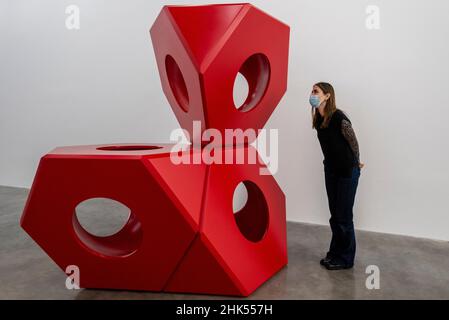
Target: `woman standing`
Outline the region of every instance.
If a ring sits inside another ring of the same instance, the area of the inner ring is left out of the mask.
[[[317,130],[317,134],[324,157],[323,161],[325,177],[325,183],[331,217],[329,221],[332,233],[332,237],[329,249],[325,257],[319,262],[329,270],[336,270],[352,268],[354,263],[356,243],[353,221],[353,206],[361,170],[364,165],[360,160],[358,141],[348,118],[336,105],[335,93],[333,87],[327,83],[320,82],[314,85],[309,101],[312,107],[313,128]]]

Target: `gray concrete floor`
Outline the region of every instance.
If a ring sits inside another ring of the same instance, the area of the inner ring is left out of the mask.
[[[288,222],[288,233],[289,265],[264,284],[247,299],[449,299],[449,243],[408,237],[361,231],[357,231],[358,253],[354,269],[341,271],[328,271],[320,266],[318,262],[326,251],[330,237],[329,227]],[[27,189],[0,187],[0,299],[226,299],[230,297],[184,294],[176,294],[98,290],[69,290],[65,288],[65,275],[46,255],[19,226],[19,220],[28,193]],[[368,290],[365,285],[367,276],[365,272],[368,265],[377,265],[380,270],[380,289]]]

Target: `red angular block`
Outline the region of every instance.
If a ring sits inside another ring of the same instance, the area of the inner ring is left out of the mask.
[[[286,229],[285,196],[273,177],[269,175],[261,175],[260,170],[266,166],[259,162],[252,164],[245,160],[245,164],[210,164],[208,168],[203,207],[198,234],[192,245],[166,287],[164,291],[177,292],[190,292],[227,295],[248,296],[262,284],[288,263]],[[240,182],[244,182],[248,195],[246,204],[239,212],[233,213],[233,199],[234,191]],[[252,147],[242,148],[242,147],[224,149],[223,153],[234,153],[243,151],[246,155],[250,152],[257,153]]]
[[[21,221],[21,226],[64,271],[68,265],[77,265],[80,271],[80,286],[86,288],[104,288],[161,291],[194,238],[199,227],[203,189],[206,170],[205,165],[173,165],[170,159],[171,145],[160,145],[156,148],[147,146],[125,145],[116,146],[84,146],[57,148],[41,159]],[[97,237],[87,232],[79,223],[75,214],[75,209],[78,204],[90,198],[109,198],[121,202],[131,210],[131,215],[126,225],[117,233],[108,237]]]
[[[250,4],[221,4],[201,6],[165,6],[157,18],[150,31],[163,90],[181,126],[189,132],[191,140],[202,138],[193,129],[192,121],[201,121],[202,131],[208,128],[216,128],[223,134],[225,129],[262,129],[273,111],[286,91],[287,85],[289,34],[289,27]],[[234,80],[239,72],[247,79],[249,90],[248,97],[242,106],[235,106],[233,99]]]

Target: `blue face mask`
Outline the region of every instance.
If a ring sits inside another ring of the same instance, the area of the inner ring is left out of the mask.
[[[309,103],[310,103],[312,107],[317,108],[318,108],[320,104],[320,100],[318,95],[311,95],[309,99]]]

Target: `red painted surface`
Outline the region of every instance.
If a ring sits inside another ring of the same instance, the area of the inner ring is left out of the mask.
[[[21,221],[22,227],[64,271],[68,265],[77,265],[80,270],[80,286],[86,288],[100,288],[146,290],[161,290],[198,231],[203,188],[206,170],[205,165],[173,165],[169,157],[170,146],[166,145],[162,149],[138,151],[103,151],[96,148],[105,146],[85,146],[58,148],[42,158]],[[90,234],[81,227],[75,216],[75,209],[78,204],[90,198],[108,198],[121,202],[132,210],[131,219],[121,231],[109,237],[97,237]],[[178,185],[181,181],[184,187],[181,189],[172,183],[174,174],[178,177]]]
[[[266,165],[260,164],[213,164],[208,166],[205,192],[203,196],[203,210],[201,218],[199,231],[193,244],[166,287],[166,291],[177,292],[192,292],[247,296],[288,263],[287,251],[285,196],[273,177],[269,175],[260,175],[258,170]],[[234,214],[232,205],[234,191],[238,184],[243,181],[248,191],[248,198],[247,205]],[[242,147],[237,147],[233,149],[228,148],[224,152],[230,152]]]
[[[173,145],[120,144],[60,147],[42,157],[21,220],[21,226],[64,271],[71,264],[80,268],[80,287],[97,288],[181,292],[247,296],[287,264],[285,196],[272,176],[259,174],[264,163],[247,164],[174,164],[170,159]],[[163,89],[182,127],[192,133],[192,120],[202,121],[204,128],[229,129],[261,129],[286,91],[289,27],[248,4],[185,7],[165,6],[151,29],[151,34]],[[132,210],[128,222],[118,233],[105,237],[94,236],[86,231],[76,218],[75,209],[78,204],[92,198],[109,198],[120,202]],[[238,111],[232,100],[233,80],[239,71],[248,79],[250,95]],[[234,190],[243,181],[248,191],[248,203],[235,215],[232,207]],[[247,153],[254,149],[239,145],[222,148],[223,155],[240,150]],[[200,156],[204,149],[188,149],[191,155]]]
[[[192,120],[202,121],[203,129],[214,128],[222,132],[227,128],[262,129],[275,108],[287,89],[288,50],[289,46],[289,27],[253,6],[249,4],[216,5],[186,7],[180,6],[165,6],[150,30],[163,90],[181,126],[188,131],[193,140]],[[238,111],[234,105],[233,92],[235,77],[239,71],[247,78],[249,89],[248,99]]]

